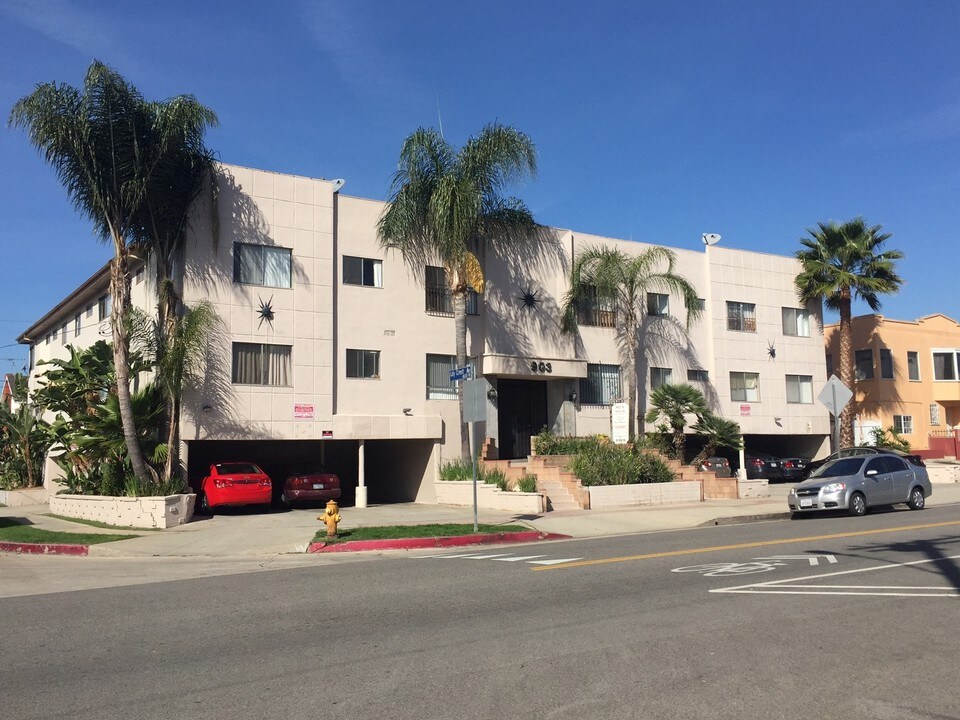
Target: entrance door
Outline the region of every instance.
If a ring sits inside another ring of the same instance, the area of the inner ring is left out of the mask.
[[[539,433],[547,424],[546,381],[510,380],[500,379],[497,386],[498,410],[498,430],[501,459],[525,458],[531,453],[531,437]]]

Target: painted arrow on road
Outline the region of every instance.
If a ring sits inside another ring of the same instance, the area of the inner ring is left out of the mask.
[[[827,554],[820,555],[787,555],[773,556],[761,558],[755,558],[755,560],[808,560],[811,566],[818,566],[821,557],[825,560],[827,564],[835,564],[838,562],[834,555]]]

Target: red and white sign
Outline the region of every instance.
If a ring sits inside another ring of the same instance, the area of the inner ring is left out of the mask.
[[[315,418],[315,407],[313,404],[301,403],[294,403],[294,419],[299,420],[311,420]]]
[[[751,406],[747,404],[740,404],[740,416],[751,416]]]

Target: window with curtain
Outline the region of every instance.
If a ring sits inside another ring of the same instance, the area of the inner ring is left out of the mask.
[[[735,302],[727,301],[727,325],[729,330],[755,333],[757,329],[756,322],[756,305],[751,303]]]
[[[788,403],[795,404],[813,404],[813,395],[812,376],[786,375],[786,398]]]
[[[291,279],[292,251],[286,248],[234,242],[234,281],[238,283],[280,288],[291,288]]]
[[[708,371],[703,369],[687,369],[687,378],[688,382],[708,382],[709,378]]]
[[[346,349],[346,377],[351,378],[360,378],[375,379],[380,377],[380,350]]]
[[[654,367],[650,367],[650,385],[651,391],[655,390],[661,386],[672,382],[672,369],[668,368]]]
[[[613,364],[587,364],[587,378],[580,378],[580,387],[579,396],[581,404],[592,405],[610,405],[622,397],[621,386],[620,366]]]
[[[874,378],[873,354],[871,349],[859,350],[855,351],[855,376],[856,380],[870,380]]]
[[[933,360],[934,380],[957,380],[956,353],[953,351],[937,351],[932,353]]]
[[[784,335],[791,336],[810,337],[809,317],[809,313],[806,309],[790,308],[783,307],[782,310],[782,328]]]
[[[233,352],[232,383],[239,384],[288,387],[292,385],[291,364],[292,346],[252,343],[233,343]]]
[[[448,315],[453,315],[453,298],[447,281],[446,272],[443,267],[427,266],[425,270],[425,302],[426,312],[433,314]],[[479,310],[478,294],[472,288],[468,288],[465,300],[467,315],[479,315]]]
[[[344,256],[343,261],[343,284],[382,288],[383,284],[382,271],[382,261],[378,259]]]
[[[737,372],[730,372],[731,400],[735,401],[750,402],[759,402],[759,373]]]
[[[98,321],[102,321],[108,318],[110,315],[112,307],[112,300],[111,295],[107,294],[99,297],[97,305],[98,309]]]
[[[913,421],[911,415],[893,415],[893,426],[896,433],[903,435],[909,435],[913,433]]]
[[[920,381],[919,356],[917,351],[907,351],[907,357],[908,379],[911,381]]]
[[[426,362],[427,399],[458,399],[456,383],[450,379],[450,372],[456,369],[456,355],[427,354]],[[471,370],[471,377],[476,379],[476,358],[469,358],[467,363]]]

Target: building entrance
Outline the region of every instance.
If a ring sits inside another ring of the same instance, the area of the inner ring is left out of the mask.
[[[545,381],[512,380],[500,379],[497,384],[499,452],[500,459],[514,459],[527,457],[531,450],[531,438],[542,430],[547,424],[547,397]]]

